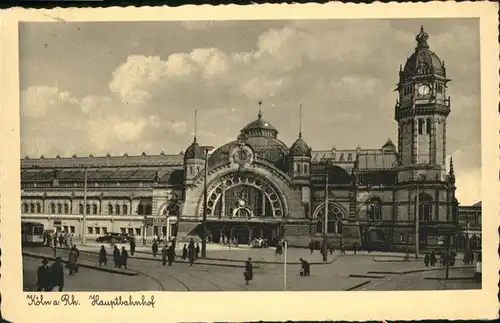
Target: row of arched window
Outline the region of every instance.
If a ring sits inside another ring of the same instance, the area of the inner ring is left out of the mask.
[[[47,213],[56,214],[72,214],[69,204],[64,203],[51,203]],[[108,204],[108,214],[113,215],[126,215],[130,212],[127,205],[118,205]],[[23,213],[42,213],[42,208],[41,203],[23,203],[22,210]],[[148,215],[152,214],[152,208],[151,204],[139,204],[137,208],[137,215]],[[100,214],[99,209],[97,204],[87,204],[85,209],[86,214]],[[78,206],[78,214],[84,214],[84,206],[82,202]]]

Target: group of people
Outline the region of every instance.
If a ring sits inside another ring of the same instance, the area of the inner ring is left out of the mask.
[[[260,238],[249,239],[249,246],[251,246],[253,248],[267,248],[268,246],[268,241],[266,238],[258,237]]]
[[[59,232],[54,232],[54,234],[49,233],[51,232],[46,231],[43,235],[43,243],[44,245],[57,247],[58,246],[62,248],[63,247],[71,248],[73,244],[73,238],[74,234],[72,233],[65,232],[61,231],[58,233]]]
[[[330,254],[332,256],[335,251],[335,247],[333,243],[329,243],[326,247],[326,249],[324,252],[322,248],[320,249],[321,253],[326,252]],[[316,248],[316,244],[312,239],[309,244],[309,249],[311,254],[313,254],[313,253]],[[339,250],[341,254],[345,254],[345,248],[342,242],[339,247]],[[356,254],[357,250],[357,246],[358,245],[354,244],[353,249],[354,254]]]
[[[230,249],[232,246],[237,247],[238,247],[239,243],[239,239],[237,237],[221,236],[219,239],[219,244],[222,246],[228,246]],[[207,239],[207,242],[211,242],[212,238],[209,235],[210,239]]]
[[[56,257],[54,262],[49,268],[47,259],[42,259],[42,265],[38,268],[37,273],[37,291],[52,291],[57,286],[59,292],[63,291],[64,283],[64,270],[61,257]]]

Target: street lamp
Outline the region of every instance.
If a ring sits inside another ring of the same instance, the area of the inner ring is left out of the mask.
[[[324,209],[323,230],[323,236],[322,249],[323,261],[326,262],[328,261],[327,242],[328,217],[328,201],[329,203],[328,197],[329,191],[328,193],[329,188],[328,167],[328,163],[325,163],[325,192]]]
[[[208,166],[208,153],[215,147],[209,146],[203,146],[201,147],[204,151],[205,164],[204,169],[204,180],[203,213],[202,228],[203,226],[202,239],[202,248],[201,253],[202,259],[206,257],[207,230],[207,193],[208,195],[207,188]]]
[[[416,192],[416,199],[415,220],[415,259],[419,259],[420,247],[420,229],[419,225],[420,213],[420,189],[418,181],[422,180],[422,175],[419,175],[417,179]]]
[[[82,232],[82,245],[85,245],[86,243],[86,225],[87,197],[87,175],[88,169],[86,166],[84,169],[84,192],[83,211],[83,216],[82,227],[83,225]]]

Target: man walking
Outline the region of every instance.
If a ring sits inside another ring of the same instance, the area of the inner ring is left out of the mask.
[[[48,260],[47,259],[43,259],[42,261],[42,265],[38,268],[37,273],[37,291],[50,291],[50,269],[47,264],[48,264]]]

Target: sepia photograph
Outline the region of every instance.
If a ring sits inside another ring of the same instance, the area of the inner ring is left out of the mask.
[[[482,266],[480,31],[478,18],[407,19],[235,20],[128,22],[19,22],[19,55],[22,275],[23,291],[362,291],[461,290],[482,289]]]

